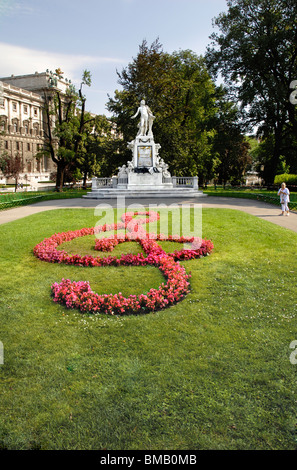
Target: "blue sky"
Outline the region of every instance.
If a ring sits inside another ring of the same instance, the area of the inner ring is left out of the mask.
[[[92,87],[85,89],[88,110],[95,113],[108,115],[105,105],[109,94],[113,96],[114,90],[120,87],[117,82],[116,70],[121,71],[137,55],[139,46],[145,38],[149,45],[158,37],[165,51],[170,53],[183,49],[189,49],[198,54],[204,54],[210,35],[213,31],[212,19],[227,9],[226,0],[147,0],[146,2],[137,0],[0,0],[0,77],[43,72],[47,69],[54,70],[59,67],[64,71],[64,75],[78,85],[83,69],[90,70],[92,77]]]

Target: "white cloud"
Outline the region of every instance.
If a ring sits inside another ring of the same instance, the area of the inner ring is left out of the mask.
[[[12,45],[0,42],[0,55],[1,59],[0,68],[0,77],[6,77],[12,74],[16,75],[29,74],[37,72],[44,72],[48,69],[53,71],[60,67],[64,73],[64,77],[76,82],[80,80],[83,69],[91,70],[92,66],[96,67],[108,64],[120,64],[126,62],[120,58],[102,57],[83,55],[77,55],[49,52],[51,51],[44,51],[17,46]]]
[[[0,0],[0,16],[14,16],[17,14],[23,14],[21,15],[36,13],[36,8],[31,7],[27,5],[22,2],[13,0]]]

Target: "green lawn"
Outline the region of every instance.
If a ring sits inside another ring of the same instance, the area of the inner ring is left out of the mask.
[[[151,267],[123,267],[87,268],[49,264],[36,259],[32,254],[33,246],[54,233],[95,225],[94,210],[62,209],[38,214],[0,226],[1,247],[0,306],[0,339],[4,347],[4,364],[0,366],[0,449],[72,449],[145,450],[276,449],[287,450],[296,449],[296,392],[297,366],[290,362],[290,342],[297,340],[296,267],[297,234],[239,211],[216,209],[203,209],[203,236],[212,240],[215,248],[210,256],[202,259],[182,262],[191,276],[191,292],[183,301],[170,308],[153,314],[121,317],[85,315],[52,302],[50,295],[50,285],[65,276],[75,280],[90,280],[91,286],[99,293],[121,291],[125,294],[141,293],[160,284],[162,277],[158,269]],[[75,241],[66,249],[92,253],[94,240],[88,238]],[[137,252],[139,247],[133,243],[120,245],[115,249]],[[164,243],[164,247],[172,250],[172,245]]]

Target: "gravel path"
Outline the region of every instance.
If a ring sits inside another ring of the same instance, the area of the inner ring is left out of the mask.
[[[297,232],[297,212],[291,212],[289,216],[280,216],[281,212],[279,207],[263,202],[255,200],[226,197],[214,197],[209,196],[200,198],[178,199],[168,198],[161,200],[156,199],[150,200],[142,198],[138,200],[134,199],[126,199],[124,204],[114,199],[90,199],[82,198],[64,199],[40,202],[30,205],[4,210],[0,212],[0,224],[7,223],[30,215],[49,210],[68,208],[94,208],[99,205],[102,207],[117,207],[121,208],[125,206],[129,208],[130,205],[143,207],[151,207],[153,210],[153,205],[180,206],[187,206],[193,204],[202,204],[202,208],[219,208],[240,210],[278,225]]]

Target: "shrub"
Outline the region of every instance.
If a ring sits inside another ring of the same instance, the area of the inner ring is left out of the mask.
[[[293,174],[283,174],[281,175],[276,175],[274,181],[274,183],[279,185],[284,182],[287,184],[285,185],[297,185],[297,175]]]

